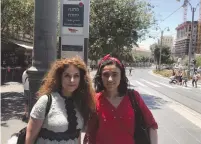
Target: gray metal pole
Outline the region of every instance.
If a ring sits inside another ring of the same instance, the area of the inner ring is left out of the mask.
[[[189,55],[188,64],[188,77],[190,77],[190,67],[191,61],[192,51],[193,53],[192,46],[193,36],[193,32],[194,28],[193,30],[194,26],[194,16],[195,8],[192,8],[192,16],[191,29],[191,34],[189,46],[188,57]]]
[[[36,98],[36,93],[38,90],[41,84],[41,80],[43,79],[44,75],[48,70],[49,67],[52,62],[56,60],[56,37],[57,19],[58,1],[56,0],[35,0],[35,14],[34,35],[34,44],[32,56],[33,56],[32,61],[32,67],[29,68],[27,74],[28,72],[29,80],[30,93],[29,100],[29,114],[32,108],[32,107],[35,102]]]
[[[90,19],[89,21],[90,17],[89,19],[90,13],[90,0],[85,0],[84,3],[85,3],[84,18],[84,26],[85,24],[84,29],[84,60],[86,64],[87,66],[88,64],[88,55],[89,41],[89,23]]]
[[[160,46],[161,44],[160,51],[159,64],[159,70],[161,70],[161,59],[162,47],[162,43],[163,35],[163,31],[161,31],[161,42]]]
[[[87,66],[88,64],[88,51],[89,43],[89,39],[88,38],[84,38],[84,60],[86,64]]]

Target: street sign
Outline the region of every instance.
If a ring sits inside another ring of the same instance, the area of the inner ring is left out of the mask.
[[[62,51],[79,51],[80,52],[81,51],[82,53],[83,49],[83,46],[81,45],[62,45]]]
[[[64,4],[63,7],[63,31],[62,29],[63,34],[78,35],[83,35],[84,19],[84,5],[81,3],[77,3],[79,4]]]
[[[63,7],[63,26],[70,27],[83,27],[84,23],[84,5],[76,4],[64,4]]]
[[[83,56],[83,46],[81,45],[62,45],[62,53],[61,58],[69,58],[74,56],[78,56],[82,58],[83,58],[84,54]]]
[[[61,7],[60,14],[61,19],[60,26],[60,53],[61,58],[66,58],[78,55],[79,56],[84,59],[87,64],[88,45],[89,31],[89,16],[90,0],[61,0],[61,4],[60,9]]]

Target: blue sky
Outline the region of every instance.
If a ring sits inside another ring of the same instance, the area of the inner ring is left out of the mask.
[[[179,2],[176,0],[148,0],[155,6],[154,11],[158,20],[163,20],[173,12],[179,8],[183,4],[184,0],[180,0],[180,2]],[[183,8],[181,8],[171,16],[164,21],[160,23],[159,21],[159,25],[162,30],[163,29],[167,27],[169,27],[170,31],[165,31],[164,34],[170,36],[170,35],[175,37],[176,33],[175,27],[176,28],[179,24],[183,23]],[[140,47],[147,49],[149,49],[149,46],[157,41],[157,39],[154,40],[154,39],[147,38],[147,39],[141,42],[139,42]],[[157,37],[160,37],[160,31],[156,31],[155,29],[150,29],[150,35]],[[190,21],[191,21],[192,14],[190,6],[188,6],[187,20]],[[200,0],[189,0],[189,1],[193,7],[196,7]],[[199,6],[198,6],[195,13],[195,19],[193,20],[198,20],[199,12]]]

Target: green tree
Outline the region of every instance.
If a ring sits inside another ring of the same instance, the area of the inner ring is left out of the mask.
[[[108,53],[110,53],[113,55],[118,55],[118,57],[123,58],[123,53],[130,53],[132,49],[133,45],[137,45],[137,41],[141,38],[143,38],[154,21],[152,9],[153,7],[145,1],[135,0],[136,1],[130,0],[91,0],[90,26],[90,38],[89,57],[91,60],[95,60]]]
[[[4,40],[16,38],[20,37],[19,36],[19,35],[23,36],[27,35],[31,38],[33,38],[33,30],[34,22],[33,24],[34,14],[34,0],[2,0],[1,3],[1,35]]]
[[[201,66],[201,56],[197,56],[196,59],[196,67],[197,67]]]
[[[161,51],[161,64],[172,64],[174,62],[171,58],[171,52],[170,47],[166,46],[162,46],[157,44],[156,46],[155,44],[153,48],[152,46],[152,52],[154,56],[154,58],[157,63],[158,64],[159,64],[160,54],[160,48],[162,48]]]
[[[135,55],[135,62],[141,62],[142,60],[143,59],[141,55]]]

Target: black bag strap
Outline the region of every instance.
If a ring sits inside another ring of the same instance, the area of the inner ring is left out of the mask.
[[[133,109],[137,114],[138,111],[138,107],[137,109],[138,105],[137,102],[135,98],[134,90],[129,90],[128,93],[129,98]]]
[[[48,100],[46,108],[45,117],[46,117],[49,112],[52,102],[52,98],[51,94],[47,94]]]
[[[139,120],[139,121],[144,123],[144,119],[143,114],[136,99],[136,97],[134,91],[135,90],[129,90],[128,94],[132,107],[134,111],[138,117],[135,118]]]

